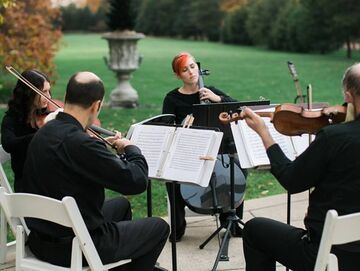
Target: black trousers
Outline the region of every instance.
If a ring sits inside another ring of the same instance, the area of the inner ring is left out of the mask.
[[[104,217],[108,220],[118,222],[117,227],[120,238],[118,246],[115,249],[115,258],[111,261],[115,261],[123,259],[131,258],[132,262],[114,269],[113,270],[119,270],[135,271],[140,270],[149,271],[153,270],[156,262],[167,240],[169,233],[169,226],[163,219],[154,217],[146,218],[135,220],[131,220],[131,208],[128,201],[124,209],[124,198],[117,199],[106,201],[103,208]]]
[[[100,257],[104,264],[130,258],[132,261],[125,265],[116,268],[111,270],[144,271],[152,271],[159,256],[167,240],[169,233],[169,226],[163,219],[154,217],[135,220],[131,220],[132,216],[130,204],[127,199],[121,197],[105,201],[103,208],[103,214],[106,221],[116,222],[115,233],[111,231],[115,228],[108,229],[101,229],[95,232],[90,233]],[[57,265],[70,266],[71,250],[71,242],[62,243],[45,240],[40,236],[34,234],[30,234],[29,241],[29,245],[32,252],[40,259]]]
[[[276,261],[292,270],[297,271],[303,270],[308,271],[314,270],[319,243],[311,242],[306,236],[306,230],[273,220],[266,218],[254,218],[246,223],[243,232],[243,245],[247,271],[276,271]],[[351,271],[359,270],[360,262],[360,256],[359,252],[349,252],[336,248],[331,251],[338,257],[339,267],[339,271]]]

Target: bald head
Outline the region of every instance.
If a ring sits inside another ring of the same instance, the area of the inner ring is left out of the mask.
[[[79,83],[85,84],[90,82],[93,81],[101,81],[99,77],[95,74],[91,72],[85,71],[81,72],[76,73],[74,79]]]
[[[360,97],[360,63],[356,63],[348,68],[345,72],[342,83],[343,87],[343,91],[347,91],[351,92],[354,95]]]
[[[67,85],[66,93],[65,98],[65,103],[77,105],[82,107],[86,109],[86,108],[90,107],[92,103],[98,100],[102,100],[105,92],[103,83],[99,77],[95,74],[87,71],[82,71],[84,72],[79,72],[73,75],[70,79]]]

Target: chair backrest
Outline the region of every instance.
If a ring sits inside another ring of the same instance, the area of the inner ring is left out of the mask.
[[[329,210],[327,213],[323,231],[318,253],[315,266],[315,271],[325,271],[327,266],[329,262],[333,256],[330,256],[330,253],[332,245],[338,245],[360,240],[360,212],[352,214],[342,216],[338,216],[338,213],[334,210]],[[333,267],[328,266],[328,270]],[[336,268],[333,270],[337,270]]]
[[[4,188],[0,187],[0,199],[1,207],[3,208],[8,221],[20,218],[29,217],[41,219],[59,224],[66,227],[71,227],[79,241],[81,249],[88,263],[92,270],[103,270],[104,267],[98,254],[76,203],[72,197],[64,197],[61,201],[38,195],[33,194],[19,193],[10,194],[6,192]]]
[[[3,164],[8,161],[10,161],[11,157],[9,153],[7,153],[3,148],[1,144],[0,146],[0,186],[4,188],[7,193],[13,193],[13,190],[9,182],[4,169]],[[15,222],[14,220],[20,220],[20,222],[24,228],[27,235],[30,232],[23,218],[17,219],[14,218],[12,221],[8,220],[10,227],[11,228],[13,233],[16,234],[16,226],[18,223],[18,221]],[[6,235],[6,230],[5,233]]]
[[[7,177],[3,168],[3,164],[11,159],[10,154],[6,152],[5,151],[2,146],[1,144],[0,146],[0,182],[0,186],[4,187],[8,193],[12,193],[13,192]]]

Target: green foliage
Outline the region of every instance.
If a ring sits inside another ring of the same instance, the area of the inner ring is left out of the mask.
[[[105,24],[105,5],[100,6],[98,10],[94,14],[87,5],[82,8],[78,8],[75,4],[71,4],[60,8],[61,12],[62,21],[61,22],[62,30],[65,31],[105,31],[107,27]]]
[[[109,28],[110,29],[114,31],[133,30],[135,26],[136,15],[135,12],[135,7],[131,4],[134,2],[130,0],[108,0],[109,6],[109,10],[107,14],[107,18],[108,18],[107,22],[106,22]]]
[[[279,12],[284,6],[287,0],[252,0],[248,7],[248,18],[246,22],[246,28],[252,40],[255,44],[264,45],[268,45],[270,38],[270,33],[274,23],[275,19]]]
[[[317,0],[300,0],[306,9],[307,13],[307,19],[306,23],[311,25],[305,29],[311,31],[313,44],[312,46],[314,49],[323,53],[337,49],[346,42],[355,41],[359,39],[360,35],[360,31],[359,27],[360,21],[360,6],[358,1],[354,0],[337,0],[333,1]]]
[[[246,21],[248,16],[247,10],[245,6],[235,11],[227,13],[225,17],[223,26],[221,30],[222,41],[225,43],[230,43],[237,44],[248,45],[252,44],[252,42],[245,26]]]
[[[136,26],[136,30],[149,35],[166,36],[178,36],[186,38],[204,39],[213,40],[219,40],[219,32],[221,23],[223,16],[219,4],[220,0],[201,0],[197,1],[185,0],[144,0],[140,8]]]
[[[243,9],[242,19],[239,24],[245,25],[245,33],[249,33],[249,35],[254,44],[259,45],[263,45],[271,49],[302,52],[314,52],[327,53],[340,48],[346,42],[360,37],[360,31],[358,27],[360,20],[360,5],[356,5],[355,1],[339,0],[332,1],[320,0],[250,0],[248,4],[235,13],[239,13]],[[225,21],[224,31],[224,39],[233,40],[235,35],[231,35],[231,28],[226,24],[231,24],[231,17]],[[237,27],[243,32],[244,32],[242,27]]]
[[[177,4],[172,0],[146,0],[142,2],[142,3],[137,20],[135,29],[140,32],[150,35],[163,36],[170,36],[174,35],[174,28],[172,27],[174,23],[174,18],[168,14],[175,14],[177,11]]]
[[[10,74],[0,73],[0,103],[3,104],[7,104],[8,101],[12,94],[12,89],[14,85],[16,80],[15,79],[12,75],[11,77]]]

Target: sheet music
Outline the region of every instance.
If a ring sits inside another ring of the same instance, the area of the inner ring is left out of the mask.
[[[211,130],[202,130],[182,128],[178,128],[175,134],[174,139],[169,151],[169,155],[167,162],[164,166],[164,173],[163,178],[172,180],[176,179],[191,180],[195,182],[201,181],[200,179],[205,161],[200,159],[201,156],[208,155],[215,140],[216,139],[215,132]]]
[[[164,126],[140,125],[135,128],[132,135],[131,140],[133,143],[141,149],[142,153],[145,157],[149,167],[149,177],[156,177],[158,172],[157,171],[160,167],[166,155],[166,151],[168,147],[169,142],[175,129],[174,127]]]
[[[247,125],[245,120],[240,120],[237,124],[233,122],[231,123],[231,127],[234,137],[236,148],[239,155],[240,164],[244,168],[249,168],[262,165],[269,165],[270,163],[261,139],[256,132],[255,132]],[[274,140],[280,147],[288,158],[292,161],[307,148],[308,137],[307,135],[291,137],[283,135],[276,131],[274,125],[270,122],[270,118],[262,117]],[[257,110],[260,111],[272,111],[269,109]]]

